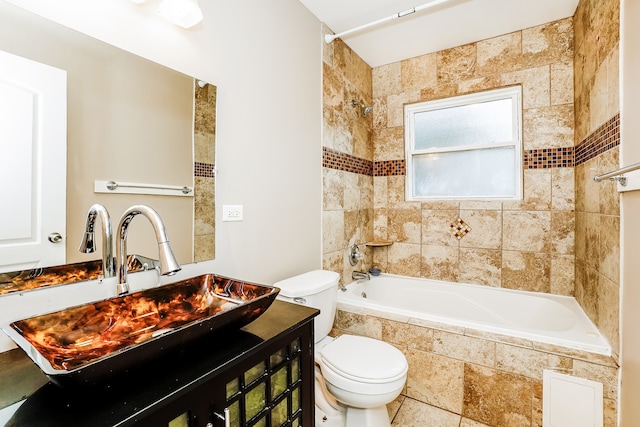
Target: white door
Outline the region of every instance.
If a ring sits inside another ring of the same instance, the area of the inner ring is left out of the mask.
[[[0,272],[11,271],[64,264],[66,235],[65,219],[66,203],[66,71],[0,51]]]

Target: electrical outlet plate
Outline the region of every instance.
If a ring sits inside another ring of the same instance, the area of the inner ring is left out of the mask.
[[[243,221],[243,205],[223,205],[223,216],[222,221]]]

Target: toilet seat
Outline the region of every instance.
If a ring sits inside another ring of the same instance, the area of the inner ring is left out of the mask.
[[[387,382],[368,382],[350,379],[339,372],[335,371],[329,366],[321,362],[320,367],[321,372],[326,381],[327,386],[329,390],[336,398],[344,403],[349,403],[335,393],[334,388],[336,388],[355,395],[356,394],[376,396],[383,396],[390,393],[400,392],[404,386],[406,379],[406,374],[395,380]]]
[[[371,384],[382,384],[393,383],[406,377],[408,367],[406,359],[398,349],[389,344],[379,340],[365,337],[349,335],[342,335],[321,348],[319,352],[319,359],[320,365],[345,379],[360,383]]]

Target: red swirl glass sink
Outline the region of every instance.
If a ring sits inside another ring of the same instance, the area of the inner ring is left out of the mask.
[[[69,383],[91,383],[116,372],[122,371],[143,360],[148,360],[168,348],[189,342],[223,328],[239,328],[256,319],[269,307],[279,292],[278,288],[249,283],[212,274],[206,274],[174,283],[110,299],[68,308],[60,311],[13,322],[1,327],[53,381],[62,385]]]

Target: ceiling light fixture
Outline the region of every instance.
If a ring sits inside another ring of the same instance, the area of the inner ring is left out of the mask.
[[[197,0],[162,0],[158,9],[158,14],[169,21],[184,28],[189,28],[202,21],[203,15],[199,6]]]

